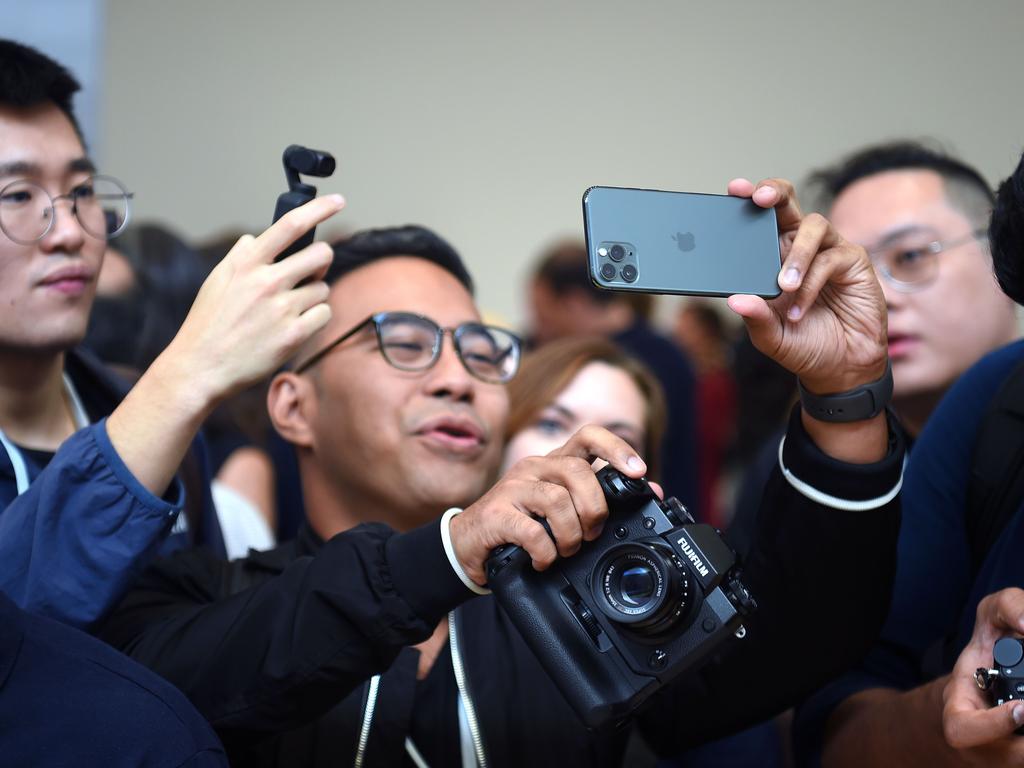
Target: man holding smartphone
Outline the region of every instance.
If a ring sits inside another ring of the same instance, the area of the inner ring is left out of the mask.
[[[488,491],[499,463],[508,368],[480,368],[481,362],[514,360],[511,342],[497,344],[506,354],[478,359],[469,343],[482,329],[464,268],[450,247],[430,232],[413,227],[361,233],[340,244],[328,275],[334,319],[272,383],[269,406],[276,427],[297,449],[310,524],[297,541],[229,564],[197,551],[156,564],[115,612],[103,636],[180,686],[216,726],[238,765],[343,762],[395,765],[414,751],[432,766],[484,760],[490,765],[616,765],[622,756],[624,733],[592,734],[582,726],[519,635],[489,597],[476,598],[450,613],[420,614],[415,648],[399,649],[393,628],[359,618],[363,585],[380,581],[376,570],[351,571],[331,592],[317,586],[337,569],[324,564],[348,533],[399,529],[393,538],[412,537],[419,526],[450,525],[452,537],[465,536],[470,521],[510,516],[548,548],[530,552],[538,566],[574,552],[604,518],[589,455],[605,456],[635,477],[628,451],[603,430],[584,430],[559,451],[520,464]],[[811,412],[795,411],[767,498],[763,532],[744,577],[760,606],[734,653],[669,687],[640,719],[644,732],[665,752],[738,729],[783,709],[859,656],[881,622],[893,573],[903,446],[884,414],[886,374],[883,297],[864,251],[843,241],[821,216],[802,217],[789,184],[773,179],[759,185],[737,180],[730,191],[776,210],[786,259],[780,299],[734,296],[730,305],[745,319],[755,343],[801,377]],[[396,572],[404,580],[416,573],[422,595],[437,578],[429,563],[410,559]],[[483,592],[482,557],[464,558],[466,591]],[[851,421],[835,422],[826,411],[835,398],[853,403]],[[551,521],[554,543],[523,511],[544,513]],[[862,533],[871,531],[872,568],[863,568]],[[361,680],[356,672],[375,666],[381,677]],[[490,329],[488,349],[507,337]],[[835,638],[822,653],[821,637]]]

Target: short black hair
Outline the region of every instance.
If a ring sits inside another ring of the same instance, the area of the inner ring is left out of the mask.
[[[388,257],[410,256],[423,259],[435,264],[453,275],[472,295],[474,291],[473,281],[460,256],[449,243],[434,232],[420,225],[407,225],[396,227],[371,229],[357,232],[346,238],[332,244],[335,255],[324,280],[331,285],[345,275],[363,266]]]
[[[949,154],[939,146],[920,141],[899,140],[866,147],[846,156],[835,165],[812,172],[808,178],[807,186],[814,198],[815,207],[823,211],[829,209],[844,190],[858,180],[884,172],[906,170],[925,170],[934,172],[942,178],[949,201],[976,226],[983,227],[987,221],[994,201],[993,192],[983,176],[974,168]]]
[[[17,108],[28,108],[48,102],[53,104],[67,116],[80,140],[84,140],[79,124],[73,112],[72,96],[82,88],[76,78],[62,65],[35,49],[10,40],[0,39],[0,104]]]
[[[989,227],[989,237],[995,275],[1004,293],[1017,303],[1024,305],[1024,155],[1013,173],[999,185]]]

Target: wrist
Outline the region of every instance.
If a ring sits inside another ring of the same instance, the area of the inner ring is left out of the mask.
[[[816,420],[831,423],[853,423],[861,421],[867,421],[876,417],[891,403],[893,392],[893,377],[891,363],[886,357],[882,374],[877,378],[844,390],[837,389],[823,392],[818,389],[809,389],[803,381],[798,381],[798,388],[803,411]]]
[[[457,519],[463,509],[453,507],[446,511],[442,517],[440,525],[441,536],[444,549],[453,570],[465,586],[477,595],[483,595],[490,594],[490,590],[474,581],[463,566],[456,551],[455,542],[458,538],[458,526]]]
[[[804,428],[810,438],[824,454],[836,460],[852,464],[871,464],[880,461],[887,455],[889,448],[889,434],[887,417],[884,411],[869,419],[845,423],[822,421],[809,414],[805,409],[801,409],[801,420]]]
[[[194,365],[181,358],[173,348],[173,341],[156,359],[139,380],[134,389],[144,392],[149,402],[160,403],[161,409],[174,413],[180,419],[197,428],[205,421],[224,397],[223,388],[217,386],[208,374],[204,374],[200,365]]]
[[[882,379],[890,367],[890,362],[888,356],[883,354],[880,358],[869,365],[853,369],[845,368],[841,370],[828,371],[820,374],[802,374],[798,376],[798,381],[801,388],[814,395],[825,396],[851,391],[871,384]]]

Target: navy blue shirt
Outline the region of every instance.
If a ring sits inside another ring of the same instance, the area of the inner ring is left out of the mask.
[[[52,457],[44,452],[0,448],[0,587],[20,608],[87,630],[117,602],[129,585],[153,556],[201,544],[219,557],[226,554],[210,491],[210,480],[202,440],[197,437],[177,476],[161,499],[148,491],[132,474],[110,442],[104,417],[116,408],[128,386],[113,377],[95,360],[77,350],[66,354],[65,367],[92,423],[69,438]],[[29,486],[19,494],[17,461],[23,469]],[[197,526],[186,527],[189,497]]]
[[[5,766],[100,766],[106,768],[147,766],[173,768],[221,768],[228,765],[222,747],[209,725],[174,686],[101,642],[70,627],[22,612],[0,591],[0,762]]]
[[[824,729],[829,715],[849,696],[866,689],[879,687],[909,690],[949,672],[973,631],[977,605],[984,596],[1004,588],[1024,585],[1024,513],[1018,509],[988,553],[977,574],[973,577],[965,523],[966,501],[974,447],[981,422],[1000,386],[1024,358],[1024,340],[991,353],[966,372],[947,394],[929,420],[914,447],[902,490],[903,514],[899,540],[897,573],[890,612],[881,636],[861,665],[820,691],[800,708],[794,728],[795,750],[799,765],[819,765]]]

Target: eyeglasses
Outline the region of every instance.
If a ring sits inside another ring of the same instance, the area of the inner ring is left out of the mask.
[[[867,250],[875,267],[892,285],[898,291],[908,293],[922,290],[934,280],[938,272],[938,255],[974,240],[987,239],[987,232],[982,229],[977,229],[963,236],[943,241],[936,241],[921,243],[921,235],[908,234],[896,237],[891,241]]]
[[[518,372],[521,355],[521,341],[515,334],[497,327],[471,322],[461,324],[454,328],[443,328],[430,319],[417,314],[402,312],[382,312],[370,316],[331,342],[295,369],[295,373],[302,373],[320,360],[333,349],[371,324],[375,330],[379,350],[390,365],[403,371],[421,371],[431,368],[439,360],[444,335],[450,332],[458,358],[470,374],[487,383],[506,383]]]
[[[130,219],[132,194],[116,179],[110,176],[94,175],[74,187],[69,193],[53,197],[41,186],[24,178],[12,181],[0,189],[0,229],[11,240],[22,245],[30,245],[42,239],[52,230],[55,220],[55,207],[58,201],[65,199],[70,201],[72,213],[87,234],[98,239],[104,239],[120,234]]]

